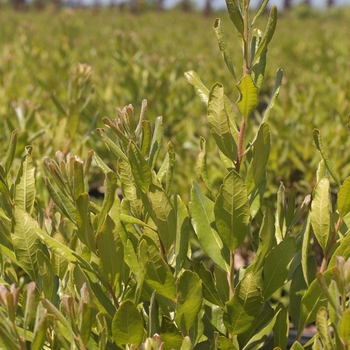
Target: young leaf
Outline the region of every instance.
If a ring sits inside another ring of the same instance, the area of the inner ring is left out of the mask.
[[[241,245],[245,238],[248,232],[248,227],[250,215],[249,206],[249,200],[248,200],[246,187],[242,179],[239,174],[232,170],[225,178],[221,187],[214,206],[214,210],[217,228],[220,236],[223,241],[228,248],[233,251]]]
[[[175,319],[176,323],[181,330],[182,331],[187,333],[194,323],[201,308],[202,304],[202,284],[200,279],[197,274],[189,270],[185,270],[183,274],[179,278],[177,282],[177,298]]]
[[[237,106],[243,117],[247,118],[253,110],[257,107],[258,103],[258,87],[254,83],[251,76],[247,74],[237,83],[237,87],[240,93],[240,96],[237,102]]]
[[[262,123],[259,127],[257,137],[254,143],[253,152],[253,156],[252,160],[249,165],[247,172],[246,180],[248,196],[264,179],[264,172],[265,174],[270,151],[270,136],[269,125],[266,123]]]
[[[267,48],[274,34],[277,22],[277,7],[273,6],[271,9],[267,25],[262,38],[260,42],[259,46],[256,51],[252,64],[253,65],[255,64],[261,55]]]
[[[349,309],[344,312],[339,325],[339,333],[342,339],[345,344],[350,344],[350,309]]]
[[[185,76],[189,83],[195,88],[196,92],[199,96],[203,102],[207,104],[209,99],[209,90],[204,84],[197,74],[193,71],[192,70],[185,72]]]
[[[138,310],[132,301],[126,300],[121,304],[114,317],[112,323],[112,333],[115,342],[119,347],[124,348],[128,344],[132,344],[137,346],[141,343],[143,336],[143,322],[140,314]]]
[[[247,330],[254,321],[256,317],[260,314],[263,303],[263,298],[261,294],[259,286],[253,274],[249,273],[239,282],[235,290],[234,296],[226,303],[226,310],[224,314],[224,323],[228,331],[233,335],[237,335]]]
[[[151,130],[151,126],[150,121],[146,120],[143,120],[142,123],[142,136],[141,149],[141,153],[144,157],[148,156],[150,150],[151,144],[151,136],[152,138]]]
[[[221,19],[217,18],[214,23],[214,30],[217,37],[218,42],[220,51],[223,58],[229,71],[232,75],[235,80],[237,81],[237,80],[234,69],[233,63],[230,52],[229,51],[226,37],[223,28],[221,24]]]
[[[325,307],[321,307],[318,311],[316,318],[316,322],[318,333],[321,339],[324,346],[327,350],[335,350],[334,344],[331,338],[330,332],[328,326],[328,313],[326,308]]]
[[[295,254],[296,250],[296,245],[294,237],[288,237],[274,248],[270,252],[266,257],[265,263],[263,268],[264,284],[263,295],[266,301],[277,289],[283,286],[288,276],[289,270],[289,266]]]
[[[350,177],[347,177],[341,187],[340,187],[337,200],[337,204],[340,217],[343,218],[350,212]]]
[[[260,17],[263,13],[266,8],[267,4],[268,4],[269,0],[263,0],[259,6],[258,10],[253,19],[251,23],[251,26],[255,25],[254,24]]]
[[[196,182],[193,182],[191,192],[191,202],[189,203],[189,207],[192,217],[192,222],[196,235],[204,250],[213,261],[224,270],[228,272],[228,264],[223,255],[224,245],[218,233],[214,228],[215,221],[214,212],[214,203],[205,196]]]
[[[240,8],[239,9],[238,1],[234,0],[226,0],[226,3],[230,18],[232,22],[240,34],[243,36],[244,32],[244,26],[243,19]]]
[[[328,157],[328,156],[325,151],[319,129],[314,129],[313,132],[313,136],[315,144],[317,148],[320,152],[326,166],[330,174],[334,180],[337,184],[339,186],[341,185],[338,174],[336,172],[333,165]]]
[[[235,158],[237,151],[237,146],[234,140],[230,130],[229,120],[225,109],[224,90],[222,85],[216,82],[213,86],[209,94],[208,109],[208,121],[210,130],[213,137],[217,145],[221,152],[233,162]]]
[[[160,116],[156,118],[156,120],[153,135],[150,147],[150,153],[149,160],[148,164],[151,170],[153,170],[156,164],[160,150],[162,146],[163,139],[164,133],[163,121],[163,117]]]
[[[313,199],[311,205],[311,211],[310,218],[312,227],[315,235],[324,253],[326,251],[330,235],[330,184],[328,178],[322,178],[317,184],[314,191]]]
[[[28,146],[25,149],[25,155],[22,160],[21,165],[18,172],[15,184],[15,192],[14,199],[16,204],[24,210],[31,214],[32,210],[33,210],[36,192],[35,183],[35,168],[31,154],[32,152],[32,148]]]

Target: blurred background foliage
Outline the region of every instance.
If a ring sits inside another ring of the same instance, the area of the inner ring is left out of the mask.
[[[238,91],[223,65],[212,26],[216,17],[221,17],[224,28],[230,28],[227,12],[206,14],[193,11],[185,12],[175,9],[164,11],[141,11],[136,15],[122,7],[65,8],[55,12],[51,6],[40,12],[29,8],[24,11],[14,11],[4,5],[0,12],[0,124],[3,131],[0,135],[0,153],[5,154],[13,128],[19,130],[18,157],[28,144],[33,145],[33,158],[39,162],[43,156],[52,156],[58,150],[85,157],[88,150],[93,149],[113,168],[113,159],[107,159],[107,152],[95,130],[102,126],[101,117],[116,118],[116,108],[132,103],[138,112],[143,98],[148,99],[147,117],[152,120],[161,114],[164,118],[165,138],[173,143],[178,161],[175,173],[173,188],[187,203],[191,179],[197,178],[194,163],[200,149],[200,135],[206,138],[211,181],[219,186],[221,178],[220,163],[206,126],[206,107],[187,82],[183,72],[195,70],[209,89],[218,80],[231,90],[225,92],[233,102],[238,98]],[[312,129],[317,127],[340,175],[343,180],[350,172],[348,115],[350,111],[350,63],[348,25],[350,18],[350,8],[333,8],[323,12],[303,5],[281,13],[276,34],[270,47],[267,69],[258,110],[248,123],[258,125],[274,83],[275,68],[280,67],[284,70],[283,85],[276,105],[270,117],[272,144],[269,164],[267,197],[275,197],[280,180],[288,187],[295,185],[301,196],[310,193],[315,181],[315,172],[319,161],[312,138]],[[237,70],[240,60],[240,50],[232,32],[226,31]],[[102,184],[100,173],[96,168],[92,175],[91,183]],[[38,164],[38,178],[43,165]]]

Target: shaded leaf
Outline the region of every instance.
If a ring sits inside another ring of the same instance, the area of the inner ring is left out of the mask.
[[[344,218],[350,211],[350,177],[347,177],[342,185],[339,190],[337,201],[338,210],[341,218]]]

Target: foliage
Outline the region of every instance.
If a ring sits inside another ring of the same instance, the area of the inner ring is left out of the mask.
[[[45,123],[38,106],[25,102],[13,108],[20,127],[12,132],[0,168],[0,347],[10,349],[117,349],[282,349],[287,347],[290,319],[297,332],[297,339],[291,348],[347,349],[350,340],[349,327],[350,254],[349,247],[350,177],[340,176],[319,128],[313,131],[314,153],[319,159],[314,190],[299,203],[296,188],[286,189],[282,182],[277,192],[277,204],[271,204],[269,165],[272,133],[281,132],[271,118],[283,80],[283,70],[277,69],[266,108],[259,111],[266,69],[267,53],[276,30],[277,8],[272,6],[263,32],[255,27],[260,20],[268,1],[264,1],[255,13],[249,12],[249,1],[227,0],[228,12],[242,52],[242,74],[237,71],[221,19],[215,19],[214,29],[223,61],[237,90],[230,91],[217,81],[209,89],[193,69],[184,74],[207,107],[208,130],[200,138],[200,150],[193,170],[199,180],[192,179],[189,204],[172,189],[181,162],[162,117],[156,117],[153,123],[146,118],[147,101],[143,100],[138,114],[131,105],[116,109],[116,118],[103,117],[94,134],[99,100],[95,97],[91,66],[78,63],[67,78],[68,86],[63,95],[51,90],[48,96],[57,111],[50,124]],[[176,78],[183,66],[177,62],[148,61],[136,44],[117,33],[115,57],[118,65],[130,69],[124,78],[125,93],[128,98],[142,94],[160,93],[165,87],[163,78],[172,72]],[[101,199],[90,197],[90,182],[97,169],[103,178],[104,195]],[[317,332],[307,345],[299,342],[306,326],[316,321]],[[244,247],[253,251],[245,266],[237,266],[236,258]],[[174,90],[169,89],[161,101],[165,109]],[[103,153],[99,148],[87,151],[87,145],[104,145]],[[214,179],[210,167],[220,163],[216,170],[220,175]],[[14,125],[7,117],[5,123],[8,134]],[[320,246],[321,255],[313,253],[314,241]],[[143,90],[136,87],[143,78]],[[331,198],[335,189],[337,193],[336,201]],[[43,157],[40,164],[36,153]],[[183,102],[177,100],[179,110]]]

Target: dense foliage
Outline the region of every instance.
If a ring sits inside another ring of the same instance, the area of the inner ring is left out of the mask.
[[[0,197],[0,346],[9,349],[118,349],[283,349],[287,347],[290,326],[297,331],[293,349],[347,349],[350,342],[349,275],[350,189],[347,118],[350,85],[345,74],[349,63],[341,23],[347,21],[347,12],[312,13],[300,7],[282,17],[276,34],[277,10],[274,6],[264,16],[265,0],[257,11],[248,13],[248,0],[227,0],[228,12],[211,19],[192,14],[180,14],[173,26],[174,13],[147,13],[136,16],[114,10],[65,10],[59,13],[13,13],[6,10],[0,14],[4,29],[1,33],[1,119],[4,131],[1,136]],[[300,345],[303,331],[313,321],[318,331],[307,344]]]

